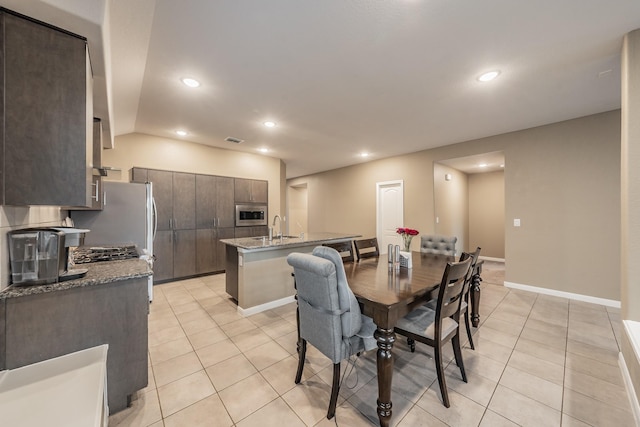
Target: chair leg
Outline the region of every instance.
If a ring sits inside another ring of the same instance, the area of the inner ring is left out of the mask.
[[[450,407],[446,385],[444,373],[444,368],[442,362],[442,348],[439,342],[434,348],[435,360],[437,376],[440,389],[443,401],[444,406],[448,408]]]
[[[461,348],[460,345],[459,334],[455,334],[451,340],[454,352],[456,363],[460,370],[463,381],[466,383],[467,379],[463,361]]]
[[[469,312],[467,309],[464,314],[465,325],[468,339],[470,346],[471,349],[475,350],[475,348],[474,344],[470,327],[470,317]]]
[[[407,343],[410,348],[410,350],[412,353],[415,352],[415,340],[411,338],[407,338]]]
[[[333,365],[333,379],[331,396],[327,415],[327,419],[330,419],[334,417],[336,408],[337,400],[339,392],[340,384],[340,363],[338,363]]]
[[[295,379],[295,384],[299,384],[301,380],[302,375],[305,361],[306,353],[306,347],[307,341],[301,338],[300,338],[298,342],[298,354],[299,360],[298,367]]]

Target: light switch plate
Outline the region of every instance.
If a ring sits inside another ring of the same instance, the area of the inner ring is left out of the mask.
[[[520,224],[520,219],[514,219],[514,227],[520,227],[521,223]]]

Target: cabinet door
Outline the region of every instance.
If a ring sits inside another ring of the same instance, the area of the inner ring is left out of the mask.
[[[251,202],[251,180],[238,178],[234,178],[234,197],[236,202]]]
[[[194,275],[196,272],[196,229],[190,230],[174,230],[174,242],[173,249],[174,253],[173,262],[173,273],[175,278],[190,276]]]
[[[195,174],[173,172],[173,228],[177,230],[194,230],[196,227],[196,208],[195,197],[196,193]],[[195,235],[194,240],[195,243]]]
[[[235,223],[234,183],[234,179],[227,177],[216,177],[216,226],[220,228],[234,227]]]
[[[209,273],[215,271],[216,261],[215,230],[211,228],[201,229],[196,230],[196,273],[198,274]]]
[[[153,192],[157,210],[157,230],[172,230],[173,210],[173,173],[171,172],[154,170],[148,170],[148,181],[153,183]]]
[[[213,223],[216,217],[217,192],[216,187],[217,177],[209,175],[196,175],[196,193],[195,197],[196,209],[196,229],[213,228],[217,225]]]
[[[136,183],[144,183],[149,182],[148,175],[148,169],[144,168],[141,168],[135,167],[131,169],[131,182]]]
[[[169,230],[157,231],[154,241],[154,254],[155,258],[153,266],[153,277],[154,281],[161,281],[171,279],[174,277],[173,270],[174,259],[173,254],[173,232]]]
[[[226,245],[220,242],[221,239],[230,239],[234,238],[234,228],[219,228],[216,230],[215,247],[216,252],[215,253],[215,263],[213,271],[221,271],[225,270],[226,266]]]
[[[267,203],[268,201],[268,185],[267,181],[252,180],[251,187],[251,194],[252,202]]]
[[[2,72],[3,93],[0,99],[4,128],[0,135],[2,173],[3,204],[16,205],[90,206],[91,148],[88,144],[87,95],[88,78],[87,71],[86,42],[79,38],[10,14],[2,11],[0,18],[3,27],[0,33],[0,68]]]

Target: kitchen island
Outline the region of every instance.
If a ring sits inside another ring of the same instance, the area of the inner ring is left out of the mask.
[[[238,313],[247,316],[294,301],[295,290],[292,274],[292,268],[286,263],[286,257],[293,252],[311,253],[315,247],[327,243],[335,243],[352,240],[362,236],[354,234],[326,233],[308,233],[301,237],[295,236],[274,237],[271,241],[266,237],[256,237],[229,239],[220,240],[226,245],[226,292],[238,302]]]
[[[127,407],[134,393],[148,385],[148,300],[147,277],[153,273],[147,262],[140,259],[122,260],[81,264],[89,270],[83,278],[45,285],[10,286],[0,291],[0,370],[17,368],[100,345],[108,344],[107,373],[109,412],[114,413]]]

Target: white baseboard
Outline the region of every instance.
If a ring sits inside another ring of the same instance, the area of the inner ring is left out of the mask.
[[[579,301],[597,304],[617,308],[621,308],[621,302],[619,301],[601,298],[585,295],[572,293],[550,289],[504,281],[504,286],[510,288],[554,296],[566,298]]]
[[[273,301],[263,304],[244,309],[238,306],[237,309],[238,314],[247,317],[257,313],[271,309],[294,302],[295,302],[295,296],[293,295],[277,300]]]
[[[626,362],[622,353],[620,352],[618,361],[629,400],[636,426],[640,426],[640,404],[638,401],[629,371],[627,367]],[[638,348],[634,348],[637,357]]]
[[[480,259],[488,261],[502,262],[503,264],[505,261],[505,259],[503,258],[488,257],[480,255],[479,258]]]

